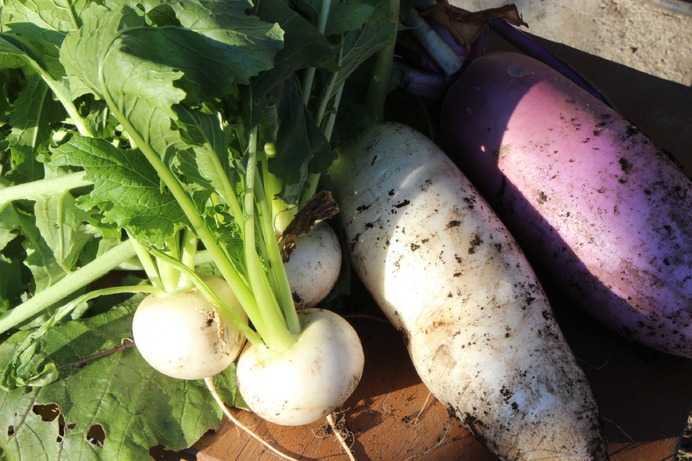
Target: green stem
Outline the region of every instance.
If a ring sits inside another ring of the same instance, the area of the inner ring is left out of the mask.
[[[334,92],[339,75],[340,73],[336,72],[331,75],[328,85],[325,90],[316,114],[315,121],[317,125],[321,127],[330,102],[332,101],[332,96]],[[341,64],[341,56],[338,63]]]
[[[366,100],[371,107],[376,111],[378,121],[383,119],[384,107],[386,98],[389,92],[389,88],[391,75],[391,69],[396,43],[396,37],[394,37],[391,42],[383,47],[377,54],[374,69],[369,84],[366,96]],[[399,21],[400,5],[399,0],[389,0],[390,15],[390,20],[397,27]]]
[[[255,128],[251,131],[249,140],[248,163],[246,169],[246,189],[244,207],[245,212],[244,223],[245,232],[243,241],[249,280],[257,299],[266,333],[262,336],[268,347],[279,350],[284,350],[293,345],[296,339],[287,327],[286,320],[276,298],[273,294],[269,281],[257,253],[256,245],[255,212],[255,189],[261,187],[261,183],[256,184],[257,172],[257,129]],[[275,236],[272,243],[276,244]]]
[[[269,170],[269,153],[265,150],[260,161],[262,182],[264,189],[266,195],[271,204],[272,227],[277,234],[281,233],[291,221],[295,213],[285,201],[281,198],[281,194],[283,186],[282,181]]]
[[[277,243],[277,238],[274,228],[272,216],[272,209],[268,199],[265,195],[259,173],[259,170],[256,174],[256,200],[259,217],[260,226],[265,244],[269,266],[275,285],[275,291],[278,303],[282,310],[289,331],[294,334],[300,334],[301,328],[292,295],[292,294],[282,257],[280,249]]]
[[[29,65],[44,81],[64,107],[80,134],[87,137],[94,137],[86,121],[81,115],[74,104],[70,93],[66,86],[60,82],[53,79],[47,71],[25,53],[25,50],[15,48],[19,54]],[[5,46],[9,43],[5,41]]]
[[[228,258],[222,247],[218,244],[215,236],[206,226],[203,218],[198,212],[193,202],[177,179],[164,163],[162,159],[137,129],[121,111],[108,92],[104,92],[103,97],[130,137],[134,145],[139,148],[142,153],[157,172],[159,177],[171,193],[183,211],[190,224],[206,248],[221,274],[233,291],[248,315],[254,322],[259,310],[258,303],[249,287]],[[108,88],[104,81],[103,88]],[[259,329],[258,324],[254,326]]]
[[[306,68],[302,90],[303,96],[303,102],[307,107],[309,102],[313,84],[316,69],[313,67]],[[320,33],[324,34],[328,20],[331,7],[331,0],[322,0],[318,21],[317,28]]]
[[[0,205],[11,201],[23,199],[26,200],[36,200],[43,197],[60,194],[75,188],[93,185],[91,181],[84,179],[84,172],[78,172],[50,178],[38,180],[3,188],[0,189]]]
[[[232,216],[236,222],[241,222],[242,220],[243,213],[234,188],[226,175],[219,175],[217,181],[221,183],[217,185],[217,193],[225,202],[228,206]],[[225,171],[215,151],[212,146],[211,142],[207,141],[204,146],[211,154],[206,155],[207,161],[211,161],[213,164],[213,169],[220,172]]]
[[[211,290],[198,274],[191,268],[163,253],[155,249],[151,249],[152,253],[162,260],[166,260],[170,265],[176,267],[179,271],[187,276],[191,282],[217,310],[221,310],[222,316],[236,328],[243,333],[248,340],[254,345],[263,345],[264,343],[261,337],[247,325],[247,323],[237,315],[235,311],[222,300],[215,292]]]
[[[314,173],[309,175],[301,193],[300,202],[302,204],[306,203],[316,193],[318,188],[321,175],[316,173]]]
[[[180,271],[171,265],[165,260],[157,259],[157,265],[163,286],[164,290],[168,293],[173,293],[178,291],[178,286],[180,279]],[[171,256],[174,260],[178,260],[180,258],[179,237],[179,232],[166,240],[166,246],[167,254]]]
[[[326,122],[324,127],[323,132],[327,139],[330,140],[332,135],[336,120],[338,109],[344,89],[344,83],[342,83],[337,90],[335,95],[333,99],[333,103],[329,112],[329,115]]]
[[[7,331],[51,306],[83,287],[105,275],[120,264],[136,255],[132,240],[126,240],[89,263],[55,283],[48,288],[38,293],[30,299],[0,316],[0,333]]]
[[[302,89],[303,103],[308,106],[312,90],[313,83],[316,70],[314,67],[308,67],[305,71]]]
[[[198,237],[189,229],[187,227],[183,233],[183,239],[181,247],[181,256],[180,260],[183,265],[194,271],[196,267],[195,262],[197,251]],[[185,290],[189,288],[192,283],[187,272],[181,273],[178,289],[181,290]]]
[[[160,294],[164,293],[161,289],[150,285],[120,285],[120,286],[101,288],[85,294],[75,299],[62,307],[60,312],[56,313],[55,324],[68,313],[72,311],[80,305],[98,297],[119,294],[134,294],[139,293]],[[72,314],[72,319],[80,318],[87,309],[80,309],[80,310]]]
[[[164,286],[160,276],[158,268],[150,254],[144,247],[131,236],[129,236],[142,267],[152,285],[160,289],[164,290]]]

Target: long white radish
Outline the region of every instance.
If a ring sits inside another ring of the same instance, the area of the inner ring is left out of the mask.
[[[553,316],[551,308],[535,274],[512,237],[471,184],[433,142],[407,126],[381,123],[352,145],[343,147],[331,173],[354,269],[390,321],[403,332],[413,364],[431,393],[454,413],[467,428],[503,460],[555,459],[566,460],[607,460],[606,448],[593,395]]]

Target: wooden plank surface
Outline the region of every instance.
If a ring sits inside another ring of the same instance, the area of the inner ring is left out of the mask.
[[[594,391],[609,441],[609,452],[613,461],[653,461],[673,459],[692,401],[692,361],[654,352],[625,340],[602,327],[576,307],[549,283],[544,282],[559,322]],[[362,382],[338,415],[350,432],[349,440],[357,460],[425,460],[494,461],[494,457],[467,433],[428,392],[420,382],[408,358],[401,336],[390,326],[382,321],[379,312],[362,290],[357,289],[348,303],[349,318],[360,334],[366,350],[366,367]],[[676,155],[688,172],[692,169],[692,94],[689,87],[659,79],[561,45],[542,41],[604,92],[620,112],[661,146]],[[306,426],[286,428],[268,424],[251,414],[237,410],[238,418],[275,446],[294,457],[304,460],[343,460],[348,459],[324,422]],[[226,420],[217,434],[207,434],[191,450],[166,459],[226,460],[273,460],[278,458]]]
[[[672,460],[683,429],[692,395],[692,362],[649,350],[616,336],[576,308],[550,285],[545,284],[560,324],[594,391],[609,441],[609,452],[612,461],[645,461]],[[409,360],[401,336],[384,321],[365,293],[357,293],[352,300],[353,312],[348,318],[359,332],[366,352],[366,366],[363,379],[356,392],[342,408],[339,418],[353,435],[349,440],[357,460],[498,461],[493,455],[467,433],[428,392],[420,382]],[[290,428],[272,425],[247,412],[235,411],[235,415],[259,435],[292,457],[303,460],[347,460],[324,420],[312,425]],[[218,433],[205,436],[195,447],[205,457],[197,460],[274,460],[278,458],[226,420]]]

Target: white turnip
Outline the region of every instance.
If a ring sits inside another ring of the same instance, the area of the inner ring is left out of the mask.
[[[166,293],[149,295],[138,306],[133,319],[133,335],[137,348],[145,360],[158,371],[168,376],[180,379],[200,379],[212,376],[224,370],[237,358],[245,342],[245,336],[234,327],[232,322],[225,320],[221,310],[217,310],[198,289],[194,288],[188,291],[170,294]],[[246,317],[236,298],[225,281],[216,277],[204,277],[202,279],[213,292],[242,319]]]
[[[341,149],[339,158],[331,171],[353,267],[390,321],[403,332],[414,367],[432,394],[452,411],[462,423],[503,460],[555,459],[568,460],[601,460],[607,458],[594,398],[583,373],[562,336],[542,288],[519,247],[482,197],[438,146],[411,128],[396,124],[381,124],[351,145]]]
[[[664,352],[692,358],[692,204],[689,178],[669,157],[619,114],[546,65],[519,53],[492,53],[474,61],[450,89],[442,109],[441,126],[447,150],[484,195],[520,243],[555,282],[600,321],[626,337]]]
[[[342,404],[353,392],[360,380],[364,364],[364,354],[358,335],[348,322],[337,314],[327,310],[311,308],[298,311],[303,332],[291,348],[279,350],[249,344],[239,358],[236,371],[238,387],[241,395],[252,411],[270,422],[289,426],[309,424],[324,418]]]
[[[286,272],[297,309],[314,307],[328,295],[337,281],[341,267],[342,253],[338,239],[332,228],[325,222],[320,222],[310,232],[299,237],[295,249],[291,252],[289,261],[285,263]]]

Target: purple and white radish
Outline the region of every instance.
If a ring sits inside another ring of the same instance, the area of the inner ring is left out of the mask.
[[[442,108],[441,127],[446,149],[490,203],[520,243],[557,284],[600,321],[622,335],[660,351],[692,358],[692,200],[689,177],[664,153],[620,115],[547,66],[522,54],[504,52],[490,54],[473,61],[450,89]]]

